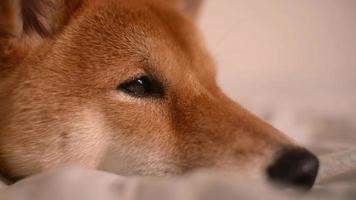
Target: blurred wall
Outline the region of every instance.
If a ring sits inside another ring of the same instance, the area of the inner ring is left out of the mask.
[[[267,118],[269,109],[276,109],[280,112],[296,112],[315,113],[319,115],[328,116],[355,117],[356,109],[356,0],[260,0],[207,0],[199,22],[208,43],[208,46],[216,61],[219,69],[219,82],[223,89],[232,97],[250,109]],[[284,123],[274,122],[277,127],[288,132],[293,130]]]

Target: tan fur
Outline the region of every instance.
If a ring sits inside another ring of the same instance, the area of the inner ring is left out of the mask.
[[[44,15],[38,20],[45,25],[40,29],[19,30],[22,22],[18,20],[16,5],[0,2],[1,9],[5,9],[9,15],[0,14],[0,24],[4,23],[4,18],[15,21],[0,28],[2,47],[0,54],[0,171],[11,177],[23,177],[56,166],[68,163],[75,163],[90,168],[102,169],[123,174],[143,174],[160,175],[181,173],[199,167],[234,169],[259,169],[267,165],[275,153],[287,146],[294,145],[284,135],[244,109],[224,95],[216,84],[214,63],[205,49],[200,35],[189,16],[195,16],[196,7],[191,7],[187,16],[174,2],[155,0],[89,0],[80,2],[74,6],[66,6],[69,0],[53,1],[60,9],[48,10],[47,5],[41,5]],[[117,85],[131,78],[149,72],[165,85],[165,95],[163,99],[146,98],[142,99],[132,97],[115,89]]]

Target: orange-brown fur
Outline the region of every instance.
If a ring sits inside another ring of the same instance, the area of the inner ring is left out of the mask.
[[[11,0],[1,2],[1,9],[6,10],[7,15],[0,13],[0,92],[0,171],[11,177],[21,177],[30,175],[49,168],[68,163],[125,174],[147,174],[158,175],[182,173],[198,167],[237,169],[263,168],[272,159],[273,155],[286,146],[294,145],[287,137],[247,111],[224,95],[216,84],[214,63],[205,49],[200,35],[193,22],[197,6],[189,9],[179,6],[182,1],[138,0],[96,0],[76,1],[74,5],[68,5],[69,0],[51,0],[58,8],[51,10],[47,5],[39,5],[39,10],[43,10],[43,15],[39,22],[43,27],[36,27],[29,22],[22,22]],[[149,98],[143,99],[131,97],[116,89],[117,85],[131,78],[146,73],[152,75],[162,82],[165,88],[165,95],[162,99]],[[21,23],[29,23],[27,27]]]

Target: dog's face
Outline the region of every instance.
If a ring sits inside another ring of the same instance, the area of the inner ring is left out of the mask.
[[[0,23],[5,24],[0,32],[0,60],[0,115],[0,171],[12,177],[23,177],[61,164],[72,163],[122,174],[164,175],[169,174],[179,174],[199,167],[238,170],[245,173],[266,173],[273,179],[309,186],[313,184],[317,170],[317,160],[313,155],[295,145],[281,133],[247,111],[224,95],[216,84],[214,63],[205,49],[192,18],[196,9],[194,1],[174,1],[146,0],[124,1],[117,0],[67,1],[31,1],[25,6],[23,2],[7,0],[0,3],[0,8],[6,12],[0,15]]]

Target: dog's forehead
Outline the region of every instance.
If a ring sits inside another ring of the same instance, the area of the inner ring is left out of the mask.
[[[214,74],[213,70],[205,70],[212,67],[211,61],[202,44],[201,37],[196,29],[194,24],[175,9],[167,4],[152,3],[152,1],[133,1],[130,3],[123,3],[120,1],[104,1],[107,2],[91,8],[91,12],[87,16],[84,16],[83,29],[81,32],[85,34],[81,41],[90,42],[90,41],[98,43],[100,39],[100,45],[93,45],[100,53],[100,46],[105,54],[111,54],[118,59],[136,60],[153,70],[162,72],[167,71],[171,73],[178,73],[182,70],[198,71],[202,70],[206,73],[210,71]]]

